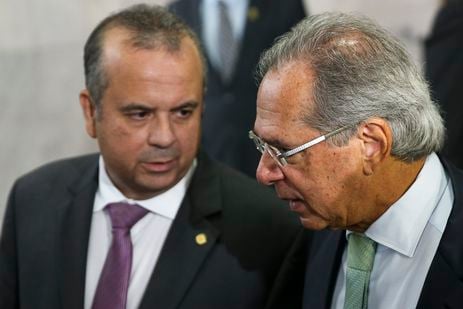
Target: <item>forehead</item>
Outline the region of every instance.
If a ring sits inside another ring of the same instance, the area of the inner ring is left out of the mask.
[[[313,71],[307,64],[300,61],[292,61],[268,72],[264,77],[259,87],[257,98],[257,113],[255,125],[255,130],[258,135],[265,137],[268,135],[273,135],[273,131],[284,132],[302,127],[308,127],[302,120],[303,115],[309,113],[313,103],[313,88],[314,76]]]
[[[128,41],[129,35],[126,30],[114,28],[105,35],[102,61],[103,61],[104,74],[108,82],[108,86],[105,90],[103,97],[104,106],[116,108],[131,103],[142,105],[159,110],[170,110],[188,102],[195,102],[202,105],[203,95],[202,63],[200,59],[200,55],[193,41],[187,37],[182,39],[179,49],[172,51],[162,46],[152,49],[134,48]]]
[[[137,82],[141,80],[151,81],[166,84],[184,84],[188,83],[202,87],[202,66],[199,52],[192,39],[186,37],[182,39],[178,50],[168,50],[166,47],[160,46],[153,49],[146,49],[133,47],[129,42],[129,34],[126,29],[115,28],[108,31],[105,35],[103,53],[103,64],[105,72],[110,84],[117,79],[124,79],[124,83],[130,83],[132,79]]]

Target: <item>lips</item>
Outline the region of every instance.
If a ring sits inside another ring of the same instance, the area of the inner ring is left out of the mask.
[[[142,163],[145,168],[146,169],[150,172],[159,173],[164,173],[169,171],[173,169],[177,163],[177,159],[171,159],[167,160],[159,160],[151,162],[146,162]]]
[[[301,212],[305,209],[305,206],[302,200],[289,200],[289,206],[291,211],[300,213]]]

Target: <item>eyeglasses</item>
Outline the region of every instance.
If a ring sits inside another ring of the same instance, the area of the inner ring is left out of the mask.
[[[265,151],[277,162],[280,167],[282,167],[288,164],[286,159],[291,156],[292,156],[326,140],[334,135],[339,133],[353,126],[351,125],[347,125],[313,139],[293,149],[284,152],[273,146],[265,142],[251,130],[250,130],[248,134],[250,139],[254,141],[257,150],[264,154]]]

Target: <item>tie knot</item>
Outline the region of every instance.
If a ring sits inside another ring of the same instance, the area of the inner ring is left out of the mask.
[[[351,233],[348,238],[348,256],[347,263],[348,267],[364,271],[371,271],[373,267],[374,258],[376,249],[376,242],[375,242],[366,236],[354,233]]]
[[[236,61],[237,63],[240,47],[240,40],[237,33],[234,32],[233,21],[231,17],[229,5],[224,0],[218,2],[219,14],[219,21],[218,28],[216,32],[216,41],[220,64],[219,68],[222,79],[225,83],[231,82],[235,69]]]
[[[111,219],[113,229],[125,229],[130,230],[134,224],[140,220],[144,216],[149,212],[145,209],[135,204],[121,203],[111,203],[106,206],[106,209]]]

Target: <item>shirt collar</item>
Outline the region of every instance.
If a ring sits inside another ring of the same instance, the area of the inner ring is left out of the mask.
[[[107,174],[103,158],[100,154],[99,163],[99,169],[98,188],[95,199],[94,207],[93,211],[95,212],[103,210],[107,204],[118,202],[126,202],[130,204],[137,204],[150,211],[173,220],[177,213],[183,199],[185,195],[193,174],[197,164],[197,160],[195,159],[185,176],[180,181],[167,191],[149,199],[145,200],[133,200],[126,197],[123,194],[113,183]]]
[[[448,179],[441,163],[436,154],[432,153],[427,158],[423,167],[419,173],[415,181],[399,200],[397,201],[365,231],[365,235],[380,244],[409,257],[413,257],[418,244],[424,230],[433,213],[434,209],[438,206],[442,197],[448,186]]]

